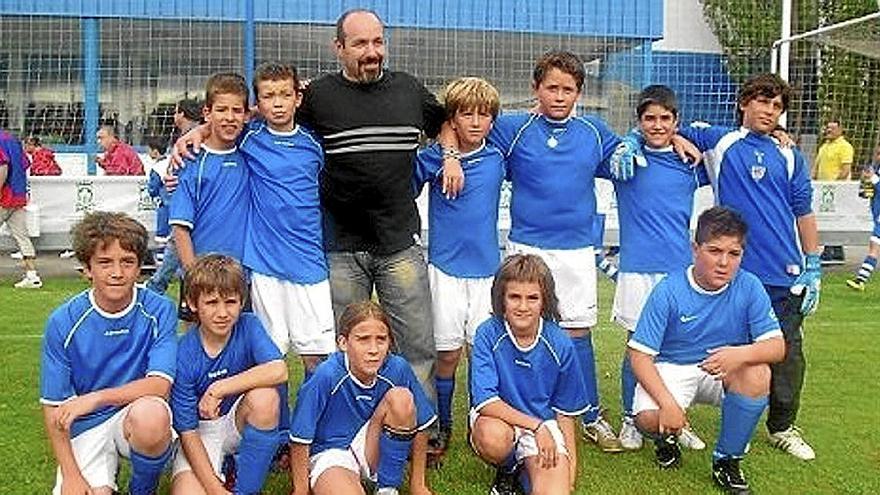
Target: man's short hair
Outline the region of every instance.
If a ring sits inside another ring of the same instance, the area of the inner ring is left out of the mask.
[[[572,52],[564,51],[549,51],[539,58],[533,71],[533,84],[536,88],[541,83],[550,71],[554,68],[571,75],[575,80],[578,91],[582,90],[586,75],[583,63],[579,57]]]
[[[747,104],[752,100],[760,96],[771,98],[778,96],[782,97],[783,112],[786,111],[789,105],[791,94],[790,86],[780,76],[770,73],[763,73],[751,77],[744,83],[740,89],[737,100],[737,118],[739,123],[742,124],[743,113],[740,107]]]
[[[107,247],[116,239],[123,249],[136,254],[141,265],[147,261],[149,255],[148,246],[148,234],[144,226],[124,213],[116,212],[97,211],[86,215],[71,228],[72,246],[77,258],[84,267],[89,267],[92,256],[101,247]]]
[[[516,254],[505,258],[494,277],[491,290],[492,312],[494,316],[503,319],[505,310],[505,295],[508,283],[512,282],[527,283],[537,283],[540,287],[542,298],[542,317],[547,320],[558,321],[561,316],[558,308],[559,304],[555,291],[555,283],[550,269],[539,256],[530,254]]]
[[[42,146],[42,144],[41,140],[39,136],[34,134],[29,134],[25,139],[25,144],[28,145],[38,147]]]
[[[118,138],[117,132],[116,131],[115,127],[116,126],[104,124],[106,125],[101,125],[98,130],[99,132],[103,130],[106,134],[111,137]]]
[[[157,150],[160,153],[164,155],[166,153],[168,144],[167,140],[157,136],[149,136],[145,141],[145,143],[148,148]]]
[[[223,94],[230,94],[241,97],[244,106],[247,107],[248,103],[248,89],[244,77],[236,73],[218,73],[211,76],[206,83],[205,98],[205,107],[209,109],[211,108],[217,96]]]
[[[278,63],[280,62],[269,62],[260,65],[255,72],[253,80],[253,93],[257,98],[259,95],[258,88],[258,84],[264,81],[277,81],[290,79],[293,83],[294,91],[300,92],[297,70],[293,65]]]
[[[447,118],[452,118],[460,110],[476,110],[485,111],[491,114],[493,118],[497,117],[500,109],[500,95],[496,88],[484,79],[476,77],[461,77],[448,84],[443,91],[443,100]]]
[[[644,88],[640,93],[638,97],[638,102],[636,108],[636,115],[640,118],[649,106],[653,104],[658,105],[671,112],[676,118],[678,117],[677,98],[673,90],[667,86],[661,85],[651,85]]]
[[[184,117],[193,122],[201,122],[202,118],[202,110],[203,106],[200,101],[194,98],[179,99],[176,105],[177,110],[182,113],[183,113]]]
[[[717,238],[724,236],[734,237],[739,239],[741,244],[745,247],[748,227],[740,214],[735,210],[722,206],[713,206],[700,214],[697,221],[697,225],[695,235],[695,241],[698,245],[703,244]]]
[[[335,41],[344,46],[345,42],[345,33],[343,28],[345,20],[352,14],[361,13],[371,14],[376,18],[384,30],[385,25],[382,19],[377,12],[371,9],[363,8],[354,8],[346,11],[340,15],[336,22],[336,36]]]
[[[237,295],[243,303],[248,291],[243,268],[233,257],[214,253],[199,256],[192,266],[186,272],[184,284],[186,288],[186,296],[189,301],[196,302],[202,294],[210,294],[216,291],[221,297]]]
[[[391,331],[391,323],[387,314],[380,305],[371,300],[366,300],[349,304],[344,310],[338,321],[337,330],[337,335],[348,337],[352,329],[359,324],[370,319],[376,320],[384,324],[388,330],[390,338],[393,343],[393,334]]]

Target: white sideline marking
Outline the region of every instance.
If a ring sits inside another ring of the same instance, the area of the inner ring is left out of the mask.
[[[8,334],[6,335],[0,335],[0,340],[11,340],[38,339],[43,337],[43,334]]]

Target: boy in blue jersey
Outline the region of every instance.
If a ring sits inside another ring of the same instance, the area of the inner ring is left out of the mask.
[[[612,319],[628,332],[628,340],[632,335],[646,299],[655,285],[668,273],[684,268],[691,263],[690,240],[690,222],[694,201],[694,193],[698,188],[710,184],[704,165],[695,166],[685,162],[671,149],[678,122],[677,100],[673,91],[666,86],[654,85],[643,89],[638,98],[636,113],[640,132],[644,139],[643,154],[648,166],[639,169],[631,181],[614,181],[618,208],[620,235],[619,271],[612,309]],[[621,364],[621,391],[624,416],[619,436],[621,444],[626,450],[641,449],[642,439],[633,421],[632,404],[636,383],[626,351]],[[705,444],[688,430],[682,431],[681,443],[693,448],[705,448]]]
[[[746,225],[742,217],[733,210],[716,206],[702,213],[698,219],[693,249],[693,265],[670,273],[656,285],[644,307],[629,346],[633,370],[638,380],[633,409],[639,429],[655,438],[657,460],[661,468],[676,467],[680,461],[680,450],[672,437],[687,425],[686,409],[697,402],[721,406],[721,425],[713,456],[713,477],[717,484],[731,493],[749,493],[749,486],[739,466],[760,417],[767,405],[770,386],[770,364],[781,361],[786,350],[779,323],[773,311],[770,300],[757,277],[739,268],[746,248]]]
[[[402,357],[389,353],[393,340],[389,318],[377,304],[371,301],[350,304],[339,318],[338,341],[340,352],[333,353],[317,367],[312,377],[300,388],[290,428],[291,454],[291,475],[294,484],[293,495],[363,494],[362,477],[377,483],[377,495],[396,495],[403,478],[405,464],[411,451],[410,493],[421,495],[431,494],[425,483],[425,472],[427,437],[425,431],[436,419],[433,408],[409,364]]]
[[[759,74],[746,81],[738,94],[738,117],[742,125],[739,129],[700,125],[693,125],[680,129],[681,134],[706,152],[707,166],[718,204],[733,208],[742,214],[751,232],[749,247],[743,258],[743,267],[758,277],[769,295],[781,323],[786,343],[785,360],[771,366],[772,380],[769,411],[766,424],[773,445],[802,460],[815,459],[815,453],[794,424],[799,407],[806,366],[802,343],[802,325],[804,317],[813,313],[818,306],[821,283],[820,253],[816,217],[812,210],[812,188],[808,166],[798,150],[780,145],[771,135],[789,102],[790,89],[787,83],[774,74]]]
[[[219,73],[210,77],[206,84],[206,96],[203,111],[206,123],[212,131],[198,155],[192,160],[187,160],[186,166],[180,172],[178,185],[173,195],[169,221],[173,228],[173,233],[181,265],[184,271],[192,265],[199,254],[211,252],[229,255],[238,261],[242,259],[244,235],[230,233],[230,227],[247,232],[247,219],[249,202],[248,177],[243,158],[237,150],[236,141],[246,121],[248,92],[244,78],[237,74],[229,73]]]
[[[154,494],[161,473],[172,452],[171,410],[165,400],[174,381],[177,344],[175,332],[177,321],[172,302],[155,292],[139,288],[135,284],[148,254],[146,228],[123,213],[97,212],[86,215],[71,231],[73,248],[92,286],[70,299],[52,313],[47,321],[42,350],[40,394],[47,435],[59,466],[54,494],[110,494],[117,489],[116,478],[120,456],[130,458],[132,471],[128,492],[139,495]]]
[[[435,378],[440,426],[437,451],[446,451],[452,431],[452,404],[455,386],[455,373],[465,344],[472,345],[475,330],[491,313],[490,291],[493,277],[500,260],[497,226],[501,185],[505,174],[503,157],[500,151],[484,141],[500,108],[500,98],[496,89],[485,80],[473,77],[464,77],[451,82],[445,89],[443,98],[449,124],[456,134],[466,185],[455,200],[448,198],[442,187],[443,151],[438,143],[419,152],[416,158],[413,179],[417,195],[425,183],[429,183],[428,275],[431,289],[434,336],[438,354]]]
[[[169,284],[179,268],[179,262],[176,249],[171,232],[171,227],[168,221],[171,199],[171,194],[164,185],[162,178],[169,172],[168,161],[166,154],[167,143],[162,138],[152,138],[147,140],[149,156],[153,163],[149,167],[147,188],[150,195],[156,202],[156,233],[155,240],[162,248],[162,255],[161,264],[156,271],[145,283],[146,287],[161,294],[165,293]]]
[[[880,181],[880,146],[874,149],[873,161],[862,170],[859,189],[859,196],[868,200],[873,224],[872,234],[869,239],[868,253],[856,272],[854,278],[845,281],[850,288],[861,291],[865,291],[865,284],[870,278],[877,264],[877,260],[880,255],[880,195],[876,194],[877,185]]]
[[[569,494],[574,487],[576,470],[575,418],[588,408],[588,399],[583,381],[571,378],[582,375],[572,341],[558,325],[559,313],[553,277],[547,265],[537,255],[514,255],[505,259],[494,278],[491,291],[493,316],[478,328],[473,347],[470,372],[471,404],[471,445],[481,458],[498,467],[491,493],[497,495],[521,493],[516,473],[523,464],[531,487],[537,493]]]
[[[178,375],[171,392],[174,428],[180,436],[180,447],[175,456],[172,484],[172,494],[225,493],[221,470],[224,455],[237,454],[235,482],[235,493],[254,494],[261,490],[277,447],[279,412],[279,396],[275,387],[286,381],[288,372],[283,357],[254,314],[241,314],[242,304],[247,292],[245,276],[241,265],[229,256],[210,254],[198,258],[186,273],[188,303],[198,320],[180,340],[178,355]]]

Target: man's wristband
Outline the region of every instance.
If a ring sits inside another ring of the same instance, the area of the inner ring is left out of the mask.
[[[453,147],[449,147],[443,146],[442,149],[443,159],[449,158],[459,160],[461,155],[458,149]]]

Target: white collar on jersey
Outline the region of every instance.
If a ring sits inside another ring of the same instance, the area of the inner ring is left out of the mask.
[[[374,387],[378,379],[378,375],[370,384],[364,384],[352,373],[348,357],[346,353],[343,353],[344,363],[349,376],[358,386],[365,389],[369,389]]]
[[[687,275],[688,281],[691,287],[697,292],[701,294],[708,295],[718,295],[725,291],[730,285],[730,282],[729,282],[720,288],[714,291],[708,290],[701,287],[696,281],[693,274],[694,266],[690,265],[687,269]]]
[[[237,146],[232,146],[234,147],[224,150],[220,150],[212,148],[206,145],[202,144],[201,148],[205,150],[207,153],[217,155],[225,155],[234,153],[237,149]]]
[[[675,151],[672,145],[670,145],[660,148],[654,148],[652,147],[647,144],[644,145],[644,150],[648,152],[657,153],[667,153]]]
[[[273,135],[278,136],[287,137],[295,135],[299,130],[299,125],[295,124],[293,129],[289,131],[278,131],[273,129],[266,123],[265,127],[268,132]]]
[[[465,159],[475,155],[482,151],[485,147],[486,145],[486,141],[487,140],[483,139],[479,146],[473,150],[468,152],[464,153],[461,154],[460,159]]]
[[[102,309],[96,302],[94,298],[94,289],[89,289],[88,296],[89,300],[93,308],[103,317],[111,319],[117,319],[122,317],[129,313],[134,307],[137,302],[137,294],[138,288],[136,284],[132,291],[132,297],[131,301],[127,307],[120,311],[115,313],[112,313]]]
[[[541,339],[543,328],[544,319],[540,318],[538,327],[536,335],[533,342],[526,347],[522,347],[518,344],[517,340],[510,327],[506,320],[504,321],[505,329],[513,344],[519,351],[524,352],[528,352],[535,348],[535,347]]]

